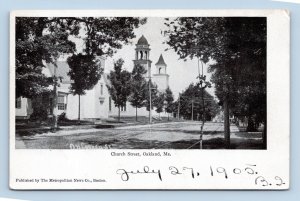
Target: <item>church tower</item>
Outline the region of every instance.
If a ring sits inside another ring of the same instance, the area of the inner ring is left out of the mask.
[[[162,54],[161,54],[159,58],[157,63],[155,64],[156,68],[156,74],[153,74],[153,79],[157,86],[159,91],[164,91],[168,88],[169,84],[169,75],[167,73],[167,65],[164,60]]]
[[[150,46],[148,42],[144,36],[142,35],[138,41],[136,45],[135,52],[135,60],[133,60],[134,64],[135,65],[139,64],[144,67],[147,71],[146,75],[148,79],[151,75],[151,62],[153,62],[149,59],[150,53]]]

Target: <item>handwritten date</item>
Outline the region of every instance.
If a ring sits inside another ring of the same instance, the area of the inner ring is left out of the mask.
[[[135,170],[117,169],[116,173],[120,176],[122,181],[129,181],[133,175],[137,176],[138,175],[149,175],[150,178],[157,179],[160,181],[163,181],[163,174],[170,174],[174,176],[178,176],[182,175],[187,176],[193,179],[201,178],[201,176],[206,176],[213,178],[223,179],[227,180],[236,176],[243,176],[247,175],[251,176],[254,180],[254,184],[260,186],[264,187],[273,185],[280,186],[284,185],[285,183],[281,177],[277,176],[273,178],[266,179],[264,176],[260,175],[256,169],[257,168],[255,164],[246,164],[242,167],[231,168],[208,166],[210,167],[196,169],[191,167],[181,167],[179,168],[175,166],[169,166],[167,170],[163,171],[160,169],[155,169],[148,166],[144,166],[143,168]]]
[[[132,171],[128,171],[124,169],[119,169],[115,172],[120,175],[121,175],[121,179],[124,181],[128,181],[130,177],[130,175],[143,174],[155,175],[158,176],[159,180],[162,181],[161,171],[159,169],[157,170],[151,169],[147,166],[143,166],[145,167],[141,170]]]

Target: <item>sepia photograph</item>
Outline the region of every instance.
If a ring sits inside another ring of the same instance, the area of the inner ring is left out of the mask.
[[[203,149],[267,149],[267,56],[267,17],[81,17],[15,17],[15,149]]]

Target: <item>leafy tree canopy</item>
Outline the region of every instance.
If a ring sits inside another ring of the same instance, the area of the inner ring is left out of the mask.
[[[204,111],[205,113],[206,120],[212,119],[219,111],[219,106],[212,96],[204,89],[204,90],[198,85],[200,84],[195,84],[191,83],[183,92],[180,96],[180,113],[184,118],[189,119],[191,118],[192,112],[192,103],[193,105],[194,120],[198,115],[199,119],[201,117]],[[204,106],[202,100],[202,99],[202,95],[204,98]]]
[[[137,65],[134,66],[132,73],[132,79],[131,83],[132,87],[131,94],[129,100],[132,106],[139,108],[143,107],[144,106],[145,98],[147,91],[147,84],[145,79],[144,76],[147,71],[146,70],[142,65],[137,64]]]
[[[84,53],[88,55],[99,55],[112,56],[117,50],[121,48],[123,44],[128,44],[131,39],[135,37],[133,30],[146,22],[146,18],[120,17],[101,17],[97,18],[89,17],[65,17],[61,18],[53,17],[16,17],[16,97],[22,96],[30,98],[46,90],[49,85],[53,83],[54,80],[46,78],[43,74],[42,71],[45,66],[45,62],[55,64],[56,60],[63,54],[69,54],[77,52],[75,43],[70,40],[71,36],[81,38],[84,42]]]
[[[168,87],[165,92],[166,109],[166,112],[169,113],[173,112],[173,104],[174,98],[173,93],[169,87]]]
[[[121,68],[123,67],[124,61],[125,60],[119,59],[114,63],[114,71],[111,71],[108,77],[110,81],[110,85],[107,86],[109,92],[116,107],[121,107],[125,106],[126,103],[129,96],[131,92],[131,73]]]
[[[259,115],[261,120],[265,119],[266,109],[266,41],[267,37],[266,32],[266,17],[198,17],[192,18],[181,17],[173,19],[166,19],[166,25],[168,28],[164,33],[169,36],[166,42],[182,59],[197,57],[206,64],[210,60],[215,62],[210,66],[208,71],[212,73],[212,81],[215,86],[215,92],[221,103],[225,100],[229,102],[230,108],[238,113],[245,115],[254,114]]]
[[[166,96],[164,92],[159,92],[155,100],[154,101],[154,105],[156,108],[156,112],[159,113],[163,112],[164,108],[165,100]]]
[[[103,71],[103,67],[102,69],[99,61],[92,55],[75,54],[73,55],[67,59],[67,61],[70,67],[70,72],[69,70],[68,74],[73,81],[70,88],[71,92],[75,95],[84,95],[86,90],[90,90],[91,89],[96,85],[100,78]]]

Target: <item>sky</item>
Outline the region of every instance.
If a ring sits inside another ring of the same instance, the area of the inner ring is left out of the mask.
[[[150,59],[152,62],[151,71],[152,74],[156,73],[156,68],[155,64],[158,60],[161,53],[167,65],[167,72],[169,75],[169,86],[173,92],[175,98],[177,98],[179,93],[183,91],[188,87],[191,82],[196,83],[197,79],[196,78],[198,74],[198,63],[196,58],[192,60],[188,58],[187,61],[179,60],[179,55],[173,50],[164,51],[170,47],[166,44],[163,44],[164,40],[165,42],[168,37],[161,34],[161,30],[165,30],[167,28],[164,24],[164,18],[151,18],[147,18],[147,23],[134,30],[136,37],[130,41],[132,43],[124,46],[116,52],[113,57],[109,57],[106,59],[104,72],[109,73],[113,68],[113,63],[121,57],[125,62],[123,67],[131,72],[134,66],[133,61],[135,58],[135,45],[140,37],[144,35],[150,45]],[[207,71],[208,66],[204,64],[203,69],[204,74],[207,76],[207,80],[210,80],[211,75]],[[82,49],[82,39],[72,39],[76,41],[77,50]],[[210,94],[214,96],[214,87],[210,88],[207,88],[207,90]],[[201,69],[201,62],[200,67]]]

